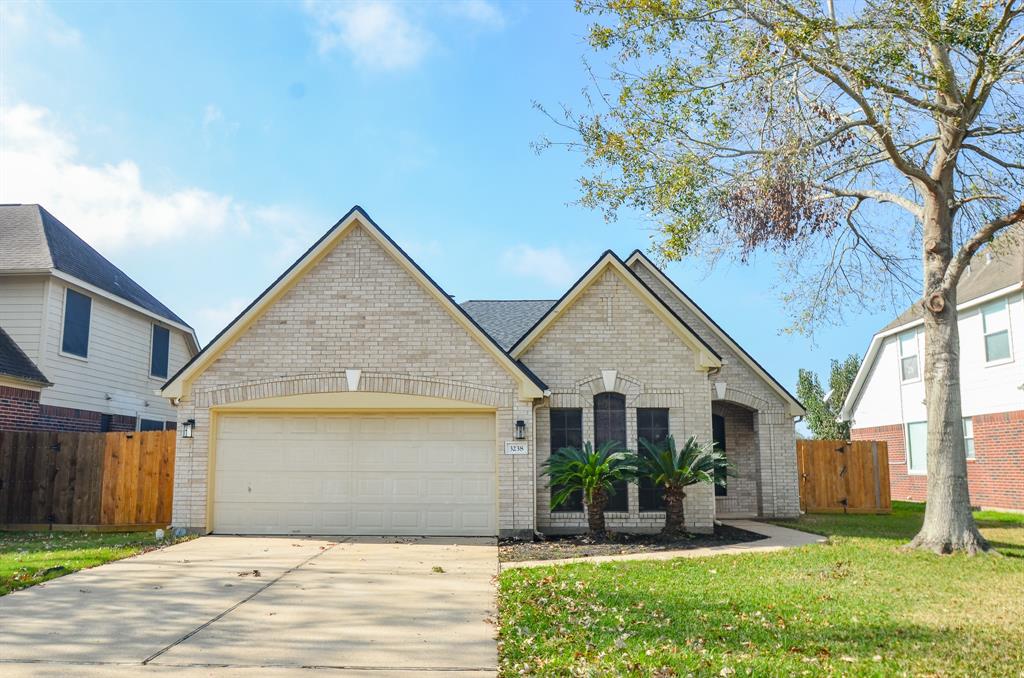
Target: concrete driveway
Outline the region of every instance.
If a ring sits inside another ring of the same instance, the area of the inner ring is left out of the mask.
[[[497,570],[497,550],[492,539],[231,537],[209,536],[68,576],[0,598],[0,676],[96,676],[144,674],[186,676],[282,676],[320,672],[345,676],[383,676],[493,675],[496,671],[494,576]]]

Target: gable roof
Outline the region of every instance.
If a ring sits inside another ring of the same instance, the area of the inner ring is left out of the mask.
[[[151,314],[187,329],[192,329],[185,321],[98,252],[55,217],[38,204],[22,205],[0,205],[0,240],[6,244],[0,251],[0,272],[61,272],[142,309]]]
[[[507,351],[555,304],[557,300],[468,300],[461,304],[471,317]]]
[[[639,263],[644,266],[692,312],[706,323],[713,333],[736,353],[740,359],[768,384],[775,391],[789,403],[792,416],[802,416],[807,412],[801,402],[791,393],[762,366],[673,281],[640,250],[635,250],[626,260],[627,266],[631,266],[635,263]]]
[[[1020,291],[1024,288],[1024,227],[1018,226],[1005,232],[996,248],[986,247],[972,257],[969,272],[965,271],[957,286],[957,309],[958,313],[991,300],[995,300]],[[923,324],[923,311],[918,301],[875,334],[871,341],[840,411],[840,420],[850,421],[859,396],[881,348],[883,341],[888,337]]]
[[[544,396],[548,388],[537,376],[512,357],[460,306],[400,247],[384,232],[360,206],[355,205],[235,318],[220,333],[163,385],[160,392],[164,397],[177,398],[185,394],[192,380],[200,374],[276,301],[310,270],[356,225],[360,225],[440,303],[453,317],[475,339],[518,381],[521,396],[536,398]]]
[[[0,326],[0,377],[7,377],[41,386],[48,386],[52,385],[35,364],[9,335]]]
[[[708,369],[721,367],[721,356],[659,297],[612,251],[608,249],[562,297],[521,336],[509,350],[509,354],[518,360],[553,322],[558,319],[601,274],[610,269],[618,273],[621,277],[677,335],[687,345],[694,351],[696,365],[698,369]]]

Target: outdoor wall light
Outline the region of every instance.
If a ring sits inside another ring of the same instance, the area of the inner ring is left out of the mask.
[[[190,419],[183,422],[182,427],[182,438],[192,439],[193,434],[195,423],[195,419]]]
[[[525,433],[526,425],[524,420],[517,420],[515,423],[515,440],[525,440]]]

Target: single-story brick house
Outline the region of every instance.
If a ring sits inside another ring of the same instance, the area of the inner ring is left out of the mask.
[[[801,405],[639,251],[624,260],[608,251],[557,301],[454,301],[360,209],[356,206],[165,385],[161,392],[178,406],[180,431],[176,455],[174,525],[202,532],[419,535],[530,535],[534,532],[580,531],[587,525],[579,504],[550,511],[547,480],[537,472],[553,447],[616,438],[635,450],[638,437],[717,438],[739,473],[720,494],[711,486],[693,488],[685,506],[690,530],[710,531],[716,516],[794,516],[799,510],[794,418],[804,414]],[[611,528],[658,529],[665,518],[654,489],[630,485],[606,514]]]

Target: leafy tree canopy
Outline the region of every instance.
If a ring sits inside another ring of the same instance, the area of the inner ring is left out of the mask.
[[[852,354],[842,361],[831,359],[828,393],[824,390],[817,375],[809,370],[799,369],[797,395],[807,410],[805,421],[816,439],[849,440],[850,423],[838,421],[840,412],[860,365],[860,359],[856,354]]]

